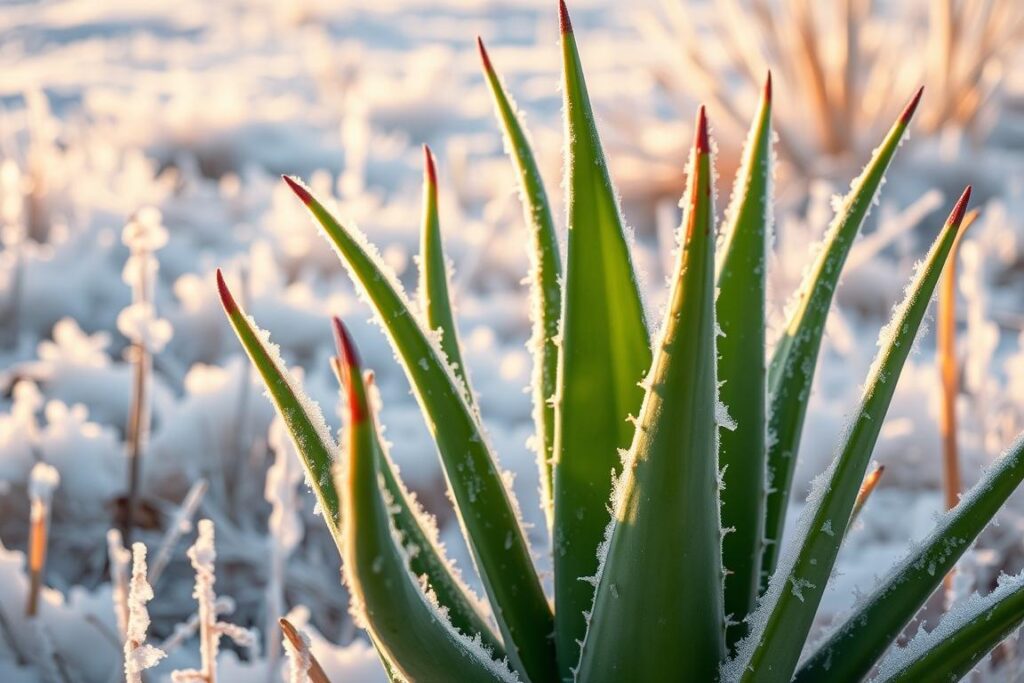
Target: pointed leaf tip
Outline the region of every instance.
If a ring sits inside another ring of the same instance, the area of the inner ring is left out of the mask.
[[[354,344],[343,322],[336,316],[332,316],[332,325],[336,347],[339,356],[347,367],[358,367],[360,363],[359,357]]]
[[[226,313],[230,315],[235,313],[238,309],[237,305],[227,286],[221,270],[218,267],[216,274],[218,290],[222,305]]]
[[[772,74],[770,68],[767,72],[763,93],[764,100],[767,102],[771,102],[772,96]]]
[[[559,0],[559,28],[561,34],[571,34],[573,31],[565,0]]]
[[[695,151],[699,154],[706,154],[710,152],[710,148],[706,112],[705,106],[701,105],[698,114],[694,143]]]
[[[435,163],[433,155],[428,145],[424,144],[423,146],[425,170],[426,178],[431,186],[436,186],[437,182],[437,179]]]
[[[313,200],[312,196],[306,188],[298,181],[287,175],[282,175],[283,179],[304,204],[309,205],[311,204]]]
[[[482,63],[485,70],[489,73],[493,73],[493,67],[483,41],[479,35],[477,41],[478,52]]]
[[[353,424],[362,422],[367,417],[364,408],[366,400],[361,400],[352,381],[352,377],[358,377],[360,370],[359,357],[352,339],[340,318],[333,316],[332,325],[337,350],[340,360],[341,377],[347,391],[347,404],[350,420]]]
[[[962,223],[972,191],[972,186],[968,185],[960,197],[953,209],[947,222],[952,225]]]
[[[922,97],[925,86],[921,86],[905,107],[898,121],[903,124],[907,124],[913,116]]]

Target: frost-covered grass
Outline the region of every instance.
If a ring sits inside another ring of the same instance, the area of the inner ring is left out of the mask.
[[[159,647],[194,616],[193,574],[184,550],[195,538],[186,518],[211,518],[217,523],[219,593],[234,600],[233,622],[259,628],[267,657],[281,638],[268,632],[276,616],[291,614],[311,639],[313,652],[335,680],[381,677],[372,649],[354,631],[338,579],[335,550],[301,485],[291,503],[283,486],[268,501],[268,475],[278,458],[271,432],[272,411],[225,325],[212,287],[214,266],[224,264],[235,291],[305,375],[304,386],[323,407],[331,429],[340,425],[323,318],[344,315],[384,398],[383,417],[403,476],[440,523],[440,536],[474,588],[481,589],[444,494],[443,476],[408,385],[328,246],[311,232],[302,209],[276,179],[280,171],[301,174],[362,226],[406,287],[415,285],[421,142],[438,151],[445,244],[452,261],[463,351],[491,440],[511,471],[541,567],[548,563],[530,426],[529,306],[518,285],[529,269],[519,204],[475,56],[472,35],[482,33],[528,121],[555,207],[560,205],[558,68],[551,2],[535,0],[500,10],[458,3],[221,2],[133,3],[101,0],[5,5],[0,13],[6,48],[0,56],[0,219],[3,241],[0,262],[0,680],[34,681],[57,665],[76,671],[82,681],[108,681],[122,665],[113,583],[104,538],[126,504],[125,433],[131,406],[132,367],[119,317],[131,302],[131,289],[120,279],[131,250],[121,243],[122,230],[141,209],[157,207],[168,235],[153,290],[156,311],[174,333],[154,359],[150,395],[153,424],[145,448],[137,540],[149,547],[154,596],[149,641]],[[824,468],[872,356],[874,339],[935,224],[934,215],[970,177],[983,211],[962,247],[959,282],[964,377],[960,408],[964,484],[968,487],[1024,424],[1024,322],[1020,300],[1024,239],[1020,118],[1024,84],[1015,68],[1007,73],[997,138],[975,149],[953,131],[938,139],[917,134],[897,164],[864,238],[855,244],[831,314],[796,475],[795,509],[801,505],[808,480]],[[939,510],[938,378],[930,336],[906,367],[874,457],[888,469],[852,531],[819,614],[822,622],[848,608],[901,553],[907,540],[924,538]],[[623,119],[651,115],[644,141],[662,149],[688,139],[645,74],[650,54],[632,26],[630,3],[573,2],[574,22],[587,35],[588,79],[628,219],[638,232],[635,259],[654,284],[670,272],[677,196],[646,193],[648,166],[615,151],[631,142]],[[779,327],[782,308],[829,219],[829,196],[845,188],[819,180],[806,187],[780,187],[769,314]],[[41,460],[62,474],[52,514],[37,636],[25,638],[30,471]],[[963,570],[982,594],[1022,566],[1020,501],[1015,499]],[[277,674],[225,647],[220,679],[230,681]],[[198,646],[192,636],[152,673],[158,681],[172,669],[198,666]],[[209,483],[197,514],[179,515],[179,507],[200,477]],[[184,524],[189,530],[169,548],[166,568],[156,573],[164,538]],[[660,286],[643,291],[649,311],[664,303]],[[682,156],[661,176],[681,187]]]

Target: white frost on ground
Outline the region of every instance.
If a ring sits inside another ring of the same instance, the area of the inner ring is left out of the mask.
[[[0,681],[38,681],[34,649],[2,626],[23,621],[29,471],[41,460],[60,471],[39,624],[61,661],[83,681],[107,683],[123,663],[103,538],[124,501],[124,439],[133,377],[118,319],[132,293],[120,278],[130,251],[119,241],[123,228],[142,207],[158,208],[166,234],[152,296],[168,344],[153,360],[152,431],[144,451],[142,528],[133,539],[156,549],[192,483],[202,476],[210,483],[198,513],[218,526],[218,592],[234,599],[233,623],[264,627],[268,581],[282,581],[284,609],[310,635],[313,653],[334,680],[383,681],[374,653],[349,622],[335,549],[304,487],[291,510],[276,510],[282,533],[301,535],[278,577],[272,566],[266,474],[275,460],[267,439],[273,412],[219,308],[212,273],[222,266],[236,296],[280,345],[290,366],[304,368],[306,391],[321,404],[332,429],[339,426],[328,315],[343,316],[385,400],[382,417],[404,478],[439,521],[441,539],[475,588],[481,588],[443,492],[443,477],[422,418],[390,349],[329,248],[278,174],[295,173],[367,232],[407,289],[415,284],[421,185],[420,143],[430,143],[439,160],[442,232],[453,269],[461,340],[491,441],[514,478],[540,568],[550,586],[550,565],[530,438],[529,303],[521,281],[528,271],[522,212],[474,51],[479,33],[526,117],[558,216],[562,215],[559,56],[554,2],[530,0],[509,4],[383,0],[359,4],[309,0],[131,2],[127,0],[7,2],[0,17],[0,428]],[[794,498],[795,513],[811,479],[826,466],[868,369],[878,331],[959,190],[970,181],[983,213],[962,246],[960,284],[966,393],[960,407],[965,485],[1024,427],[1024,161],[1020,144],[1024,78],[1010,74],[1004,120],[991,144],[976,147],[954,134],[915,140],[901,149],[864,237],[855,246],[829,324],[806,426]],[[908,363],[874,457],[887,467],[885,477],[850,534],[821,610],[822,623],[841,611],[931,526],[939,506],[938,374],[930,335]],[[634,113],[666,122],[644,135],[680,134],[643,65],[652,58],[637,34],[630,2],[573,0],[573,20],[627,219],[637,229],[636,265],[659,284],[669,260],[677,197],[650,195],[644,166],[628,153],[635,129],[620,124]],[[774,326],[829,218],[829,200],[845,180],[778,183],[775,255],[769,275]],[[195,613],[187,535],[155,583],[149,642],[162,642]],[[972,557],[973,585],[984,593],[1001,570],[1021,569],[1022,502],[1018,496]],[[226,647],[220,657],[221,681],[279,680],[279,673]],[[152,678],[199,665],[194,638],[171,650]],[[658,310],[666,293],[654,286],[645,291],[649,310]],[[655,160],[680,171],[683,159]]]

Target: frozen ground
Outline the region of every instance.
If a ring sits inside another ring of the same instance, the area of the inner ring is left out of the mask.
[[[293,550],[267,531],[266,473],[282,443],[268,438],[272,414],[217,304],[212,271],[222,266],[256,318],[272,333],[337,428],[336,387],[328,368],[330,313],[346,318],[384,397],[383,421],[404,476],[442,523],[442,535],[466,572],[471,567],[446,501],[436,456],[400,369],[335,258],[277,175],[300,174],[367,232],[408,287],[414,283],[421,185],[419,144],[430,143],[440,161],[442,226],[451,259],[465,353],[485,420],[530,521],[539,566],[548,567],[530,437],[528,314],[522,279],[527,269],[521,211],[473,50],[479,33],[527,115],[550,190],[558,194],[561,155],[559,60],[553,1],[322,1],[7,2],[0,10],[0,369],[0,681],[35,681],[46,673],[32,663],[44,640],[72,681],[111,681],[121,664],[104,537],[126,488],[124,439],[131,393],[131,369],[119,314],[130,302],[121,232],[130,217],[146,206],[159,208],[169,241],[158,253],[155,306],[174,334],[154,360],[153,425],[144,456],[142,539],[154,555],[177,506],[197,478],[210,482],[198,514],[217,523],[218,593],[235,601],[231,621],[265,631],[277,595],[299,624],[309,623],[316,655],[338,681],[384,680],[372,652],[350,625],[334,549],[304,490],[297,496],[301,542]],[[961,346],[966,360],[961,415],[964,478],[969,485],[1024,425],[1024,156],[1021,143],[1024,78],[1011,74],[989,143],[972,146],[954,132],[904,147],[862,241],[854,249],[832,318],[803,441],[798,490],[826,464],[870,363],[878,330],[950,203],[963,184],[972,182],[984,212],[960,252]],[[577,0],[571,4],[591,87],[638,246],[650,311],[657,311],[677,213],[674,182],[681,184],[685,131],[643,67],[651,59],[629,3]],[[875,456],[887,473],[848,541],[822,611],[823,620],[842,610],[915,539],[925,535],[941,505],[937,416],[939,384],[930,334],[905,371]],[[847,181],[791,179],[781,184],[772,303],[780,313],[830,215],[829,200]],[[60,470],[41,618],[44,636],[24,638],[27,473],[38,459]],[[987,593],[1000,569],[1020,570],[1024,503],[1018,496],[967,563],[964,574]],[[194,612],[189,532],[178,544],[149,606],[157,643]],[[276,634],[254,654],[224,646],[221,680],[278,680]],[[648,121],[646,149],[665,149],[655,182],[630,150],[635,120]],[[150,680],[198,662],[198,646],[193,639],[173,651]],[[287,556],[282,575],[273,570],[274,552]],[[665,169],[678,169],[677,181],[662,182]]]

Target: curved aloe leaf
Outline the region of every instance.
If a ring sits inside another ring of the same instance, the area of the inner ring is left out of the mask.
[[[928,537],[894,567],[880,584],[804,663],[794,679],[803,683],[831,680],[857,680],[869,673],[873,665],[917,613],[947,573],[1024,479],[1024,433],[1011,448],[961,500],[955,508],[945,514]]]
[[[721,533],[718,510],[716,338],[714,300],[714,218],[710,153],[705,115],[701,107],[691,159],[689,198],[675,280],[633,440],[617,491],[605,558],[598,572],[593,610],[583,647],[577,679],[584,681],[714,681],[724,651],[722,594]]]
[[[528,546],[511,499],[486,442],[479,421],[445,359],[411,311],[408,302],[371,255],[360,234],[341,225],[301,184],[286,176],[287,183],[310,210],[353,277],[375,309],[412,386],[428,426],[435,439],[455,501],[457,514],[493,609],[507,653],[515,668],[535,683],[551,679],[555,670],[551,611],[532,563]]]
[[[1013,577],[1001,577],[997,589],[984,598],[975,595],[960,607],[948,613],[933,631],[916,636],[907,648],[897,650],[880,667],[876,683],[915,683],[919,681],[957,681],[965,676],[997,645],[1012,633],[1024,619],[1024,574]]]
[[[725,611],[733,619],[726,631],[730,646],[746,633],[742,619],[754,609],[759,591],[763,535],[766,464],[766,424],[765,310],[767,255],[771,226],[771,78],[768,74],[760,106],[745,147],[743,161],[734,183],[732,205],[727,213],[726,244],[718,274],[719,293],[716,300],[716,318],[723,334],[718,343],[719,398],[735,423],[735,429],[722,431],[718,458],[723,480],[721,517],[723,527],[731,530],[722,541],[722,561],[728,572],[725,578]]]
[[[365,389],[353,346],[346,342],[342,364],[348,396],[347,452],[344,465],[337,474],[337,486],[343,493],[342,538],[343,572],[352,595],[353,612],[392,666],[409,680],[517,681],[504,664],[494,661],[478,640],[471,640],[454,629],[442,612],[424,593],[419,581],[410,570],[408,553],[401,547],[405,540],[392,523],[390,495],[382,487],[377,433],[367,404]]]
[[[478,636],[495,658],[503,658],[505,654],[502,645],[478,610],[468,588],[444,554],[438,540],[435,520],[425,512],[403,483],[387,452],[386,445],[378,441],[378,467],[384,487],[392,503],[391,512],[393,525],[403,535],[403,545],[408,555],[409,568],[415,576],[423,576],[436,597],[438,604],[446,608],[451,625],[469,637]],[[341,321],[335,318],[333,323],[339,354],[347,347],[353,346]],[[332,366],[340,384],[344,385],[345,372],[338,358],[332,358]]]
[[[880,348],[865,386],[860,407],[842,442],[836,457],[826,471],[816,479],[798,526],[798,533],[779,566],[756,612],[750,617],[751,635],[739,644],[737,657],[725,667],[725,680],[758,681],[789,681],[795,669],[844,536],[857,495],[900,374],[963,217],[970,194],[969,187],[958,202],[921,267],[915,275],[904,299],[880,339]]]
[[[565,3],[560,4],[560,24],[563,50],[567,159],[568,245],[561,328],[558,388],[555,398],[554,519],[553,544],[554,549],[556,634],[561,677],[569,679],[587,626],[583,613],[593,602],[593,586],[580,579],[597,573],[596,552],[608,521],[607,505],[611,494],[611,473],[621,471],[618,449],[629,447],[634,429],[626,417],[637,412],[644,395],[638,384],[650,365],[649,338],[618,205],[601,148]]]
[[[431,150],[424,144],[424,183],[423,220],[421,237],[419,297],[427,326],[430,330],[441,331],[440,346],[457,378],[464,384],[466,400],[472,404],[473,400],[466,369],[463,362],[448,287],[448,269],[443,249],[438,212],[436,168]]]
[[[220,269],[217,269],[217,284],[222,306],[239,340],[261,377],[271,398],[288,429],[331,534],[337,544],[339,537],[339,503],[332,476],[332,469],[337,448],[318,406],[304,398],[281,358],[277,346],[270,343],[269,334],[258,328],[255,323],[236,303],[227,286]]]
[[[814,266],[807,274],[791,316],[774,352],[769,369],[769,432],[768,466],[770,487],[766,502],[765,540],[766,544],[762,561],[762,586],[766,585],[777,563],[800,439],[826,320],[845,260],[880,188],[886,171],[918,105],[924,89],[920,89],[910,101],[844,199]]]
[[[533,408],[537,441],[536,445],[541,485],[541,503],[550,532],[553,521],[552,461],[554,454],[555,413],[553,399],[556,390],[558,355],[557,338],[561,313],[561,263],[554,222],[543,181],[533,155],[527,135],[519,119],[514,105],[506,93],[485,49],[482,39],[478,38],[478,47],[486,78],[494,98],[496,110],[504,130],[507,151],[514,160],[518,171],[525,218],[531,232],[531,317],[533,328],[531,343],[534,367],[532,380]]]

